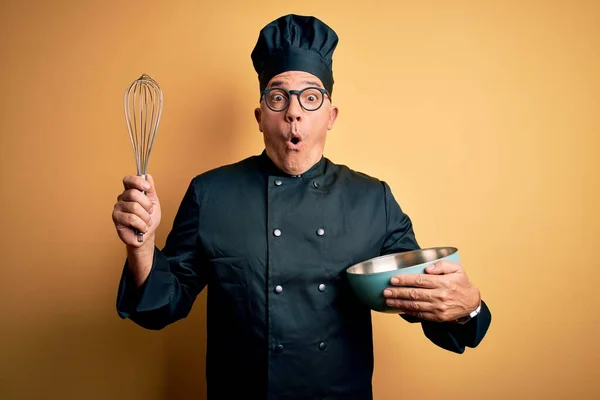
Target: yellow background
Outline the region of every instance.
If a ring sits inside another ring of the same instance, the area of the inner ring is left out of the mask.
[[[0,4],[0,305],[0,399],[204,399],[205,293],[200,296],[189,318],[156,333],[119,319],[115,311],[115,295],[125,253],[115,233],[110,215],[124,175],[136,172],[123,114],[122,96],[127,86],[144,72],[158,81],[164,92],[163,116],[150,162],[163,206],[163,221],[157,237],[161,247],[188,182],[197,173],[261,152],[263,143],[252,116],[258,100],[258,82],[249,57],[261,27],[277,17],[291,12],[317,15],[336,30],[341,40],[334,56],[335,98],[341,114],[328,140],[326,155],[332,160],[387,181],[402,207],[412,217],[421,246],[453,245],[460,248],[465,268],[494,313],[491,328],[480,347],[460,356],[438,349],[423,336],[420,328],[389,315],[374,315],[375,369],[373,381],[376,399],[543,398],[596,398],[600,395],[598,289],[599,188],[600,110],[600,3],[596,1],[307,1],[299,2],[187,1],[12,1]]]

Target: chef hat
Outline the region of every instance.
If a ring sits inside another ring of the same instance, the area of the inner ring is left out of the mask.
[[[333,87],[332,56],[338,41],[338,36],[331,28],[315,17],[295,15],[291,14],[278,18],[267,25],[260,31],[257,43],[251,55],[254,67],[258,75],[261,92],[265,89],[268,83],[274,76],[287,71],[305,71],[318,77],[331,96]]]

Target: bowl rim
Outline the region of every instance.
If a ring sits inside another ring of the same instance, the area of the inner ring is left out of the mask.
[[[430,263],[434,263],[442,259],[450,256],[458,252],[458,248],[453,246],[434,246],[436,247],[431,247],[416,249],[405,251],[392,253],[371,258],[352,265],[346,269],[346,274],[351,274],[357,276],[364,276],[371,275],[386,274],[390,272],[397,271],[398,269],[387,271],[375,272],[368,274],[360,273],[356,273],[349,270],[359,265],[369,261],[373,262],[374,261],[387,258],[393,258],[401,254],[407,254],[419,252],[427,250],[451,249],[451,253],[446,256],[438,258],[437,259],[418,264],[408,267],[403,268],[411,268],[419,266],[425,264]]]

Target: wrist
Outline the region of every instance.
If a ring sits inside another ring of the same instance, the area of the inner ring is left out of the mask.
[[[144,243],[140,246],[132,246],[128,245],[126,246],[127,252],[128,257],[139,258],[146,258],[150,255],[153,255],[155,246],[154,234],[149,235],[144,235]]]
[[[475,318],[481,313],[482,304],[481,303],[481,298],[480,300],[477,307],[467,315],[460,317],[454,321],[454,322],[458,324],[463,325]]]

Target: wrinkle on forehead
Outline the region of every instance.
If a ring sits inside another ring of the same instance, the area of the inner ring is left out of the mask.
[[[299,71],[287,71],[272,78],[266,88],[284,87],[283,88],[289,87],[294,85],[298,85],[315,86],[320,88],[324,88],[323,84],[321,83],[320,79],[313,75],[305,72]]]

